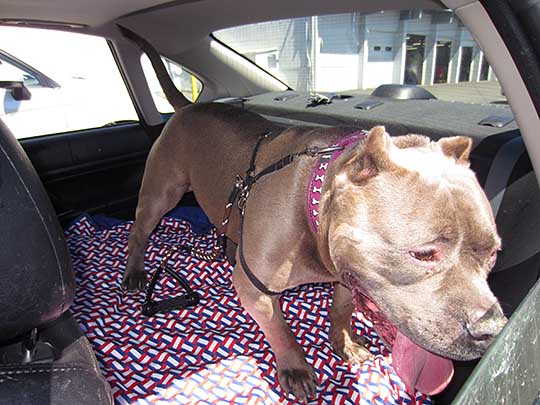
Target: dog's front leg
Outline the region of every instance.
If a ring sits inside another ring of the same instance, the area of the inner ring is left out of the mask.
[[[294,394],[298,399],[305,402],[316,393],[317,383],[316,376],[312,368],[307,362],[304,353],[283,317],[278,296],[267,296],[255,288],[242,269],[238,261],[233,272],[233,283],[243,306],[258,324],[264,333],[276,357],[278,377],[281,386],[286,392]]]
[[[365,338],[357,335],[351,330],[351,319],[354,308],[350,290],[339,283],[335,283],[334,287],[333,302],[329,315],[331,324],[330,329],[330,340],[333,347],[337,354],[345,361],[353,363],[360,363],[369,358],[371,354],[365,346],[366,342]]]

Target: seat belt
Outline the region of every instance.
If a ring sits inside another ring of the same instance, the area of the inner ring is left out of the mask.
[[[522,154],[526,152],[525,146],[521,137],[517,136],[504,144],[498,151],[493,160],[484,185],[484,190],[490,202],[494,217],[496,218],[509,180],[516,164]]]
[[[508,188],[513,185],[518,186],[518,182],[524,181],[526,175],[509,186],[508,185],[511,175],[518,161],[525,152],[526,154],[526,148],[520,135],[504,143],[496,154],[493,160],[484,185],[484,190],[490,202],[494,217],[497,218],[505,194]],[[506,260],[506,263],[501,267],[496,266],[492,273],[501,272],[523,262],[536,254],[540,251],[540,237],[528,242],[538,245],[528,249],[519,249],[516,255]],[[535,228],[540,225],[540,221],[532,221],[528,224]],[[535,233],[529,229],[526,234],[535,234],[540,235],[540,229]],[[534,206],[527,211],[535,212]],[[529,174],[534,176],[534,172]],[[516,247],[516,243],[512,244]]]

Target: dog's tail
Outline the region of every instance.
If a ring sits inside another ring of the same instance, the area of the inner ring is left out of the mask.
[[[117,25],[120,30],[125,37],[135,43],[142,51],[146,53],[155,71],[166,98],[173,107],[176,112],[183,107],[191,103],[176,87],[171,79],[159,54],[151,44],[143,38],[134,32],[122,26]]]

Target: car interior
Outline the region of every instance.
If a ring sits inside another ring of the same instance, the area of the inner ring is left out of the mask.
[[[252,111],[285,128],[293,126],[352,126],[367,130],[381,123],[391,135],[424,134],[433,140],[462,134],[472,137],[471,166],[490,201],[503,246],[488,282],[511,321],[506,328],[513,328],[513,315],[540,277],[540,191],[536,174],[540,164],[540,40],[540,3],[511,0],[417,0],[406,2],[395,0],[364,1],[340,0],[285,1],[209,0],[123,0],[86,2],[69,0],[15,2],[0,0],[0,26],[34,28],[78,33],[105,38],[139,119],[112,123],[105,126],[17,139],[14,129],[0,122],[0,188],[1,226],[0,315],[0,404],[90,404],[129,403],[130,398],[120,394],[129,389],[114,385],[100,362],[104,348],[84,334],[85,310],[70,310],[80,286],[65,239],[71,225],[85,215],[133,221],[145,162],[152,145],[172,114],[157,109],[141,61],[141,52],[117,27],[124,26],[148,40],[162,55],[202,82],[196,103],[217,102]],[[315,91],[293,86],[273,74],[273,51],[261,50],[268,67],[254,63],[256,57],[236,50],[233,43],[226,43],[220,30],[272,21],[351,13],[368,14],[397,11],[419,9],[431,14],[451,12],[470,33],[488,60],[501,88],[496,103],[472,103],[446,100],[415,84],[389,83],[364,90]],[[455,362],[455,376],[447,389],[429,399],[410,399],[401,403],[450,404],[473,372],[480,373],[477,361]],[[496,399],[507,398],[510,403],[532,403],[537,396],[540,373],[531,373],[526,381],[509,369],[500,378],[517,381],[510,397],[498,392]],[[197,199],[190,192],[178,204],[182,207],[197,207]],[[270,397],[266,403],[295,403],[293,397]],[[232,396],[227,403],[247,403],[248,398]],[[338,403],[334,395],[312,403]],[[0,49],[12,39],[0,36]],[[110,88],[103,87],[99,92],[107,99]],[[461,393],[462,404],[475,400]],[[145,401],[145,392],[131,399]],[[0,76],[0,88],[10,88]],[[517,340],[517,345],[527,345],[527,341]],[[361,403],[350,397],[346,403]]]

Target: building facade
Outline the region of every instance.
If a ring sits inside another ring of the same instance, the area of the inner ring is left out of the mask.
[[[292,19],[269,23],[262,23],[218,31],[216,37],[241,53],[295,89],[305,91],[341,91],[357,89],[369,89],[388,83],[429,85],[446,83],[473,82],[485,80],[496,80],[482,52],[468,31],[452,12],[412,10],[408,11],[389,11],[366,14],[355,13]]]

